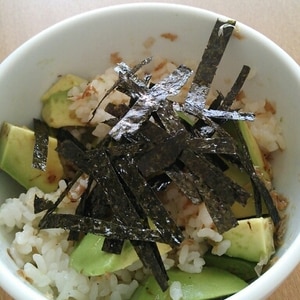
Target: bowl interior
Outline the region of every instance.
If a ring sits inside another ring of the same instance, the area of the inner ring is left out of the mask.
[[[194,8],[167,4],[133,4],[124,6],[118,6],[89,12],[60,23],[46,30],[26,43],[7,58],[0,66],[0,97],[1,101],[0,122],[7,121],[20,125],[30,125],[33,117],[39,116],[41,107],[40,98],[43,93],[56,79],[58,75],[71,73],[90,78],[102,72],[111,65],[111,53],[118,53],[126,61],[137,61],[149,56],[162,56],[181,64],[190,61],[199,62],[217,17],[225,18],[209,12]],[[286,141],[286,150],[278,154],[274,162],[275,187],[289,198],[290,202],[288,209],[288,225],[285,241],[278,251],[279,261],[257,281],[241,292],[231,297],[233,299],[262,299],[271,293],[276,287],[292,270],[300,260],[300,243],[299,232],[300,224],[299,183],[300,165],[295,163],[300,152],[300,142],[297,138],[297,128],[294,122],[300,109],[299,95],[300,91],[300,77],[299,66],[279,48],[263,36],[242,24],[238,23],[239,34],[232,38],[219,67],[213,86],[226,93],[244,64],[249,65],[257,74],[247,81],[243,89],[249,99],[267,99],[276,102],[278,119],[280,119]],[[21,283],[15,275],[16,267],[7,254],[6,249],[11,237],[1,233],[0,240],[0,265],[7,277],[0,276],[0,283],[17,299],[37,299],[41,297],[25,284],[22,288],[15,289]],[[22,189],[0,171],[0,198],[2,203],[8,197],[17,196]],[[162,37],[166,32],[177,36],[174,41]],[[154,42],[150,48],[144,45],[150,37]]]

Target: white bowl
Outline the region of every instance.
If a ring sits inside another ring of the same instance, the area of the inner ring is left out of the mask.
[[[0,122],[5,120],[20,125],[29,125],[33,117],[38,116],[41,108],[40,97],[43,93],[56,79],[59,74],[73,73],[90,78],[106,69],[110,65],[110,54],[118,51],[125,60],[143,59],[150,53],[142,44],[149,37],[154,37],[155,41],[150,54],[167,57],[179,63],[189,60],[199,61],[207,42],[213,25],[218,17],[226,18],[210,12],[195,8],[176,5],[147,3],[149,4],[132,4],[124,6],[116,6],[85,13],[62,22],[42,32],[24,44],[7,58],[0,66],[0,97],[1,101]],[[238,23],[240,38],[233,38],[229,44],[216,76],[215,85],[224,92],[229,88],[228,82],[233,82],[244,63],[256,70],[256,76],[246,83],[244,89],[249,98],[260,99],[268,99],[276,102],[278,118],[282,118],[282,126],[286,142],[286,150],[278,155],[274,163],[275,187],[290,199],[288,210],[288,224],[284,243],[278,250],[276,254],[279,258],[275,265],[258,279],[240,292],[229,298],[233,300],[242,299],[263,299],[270,295],[300,262],[300,207],[299,200],[300,188],[299,183],[300,165],[297,160],[300,150],[300,141],[296,122],[300,111],[300,68],[287,54],[267,38],[245,25]],[[0,285],[17,300],[46,299],[16,274],[17,267],[7,253],[7,250],[11,237],[1,232],[0,239]],[[17,196],[21,189],[4,174],[0,173],[0,191],[1,203],[9,196]],[[172,33],[178,35],[176,41],[160,38],[161,33]]]

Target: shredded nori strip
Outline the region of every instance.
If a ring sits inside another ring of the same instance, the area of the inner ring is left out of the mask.
[[[246,65],[244,65],[231,89],[223,100],[218,109],[225,110],[231,109],[230,108],[243,86],[245,81],[248,76],[250,71],[250,67]]]
[[[118,173],[132,192],[139,203],[142,207],[147,216],[153,221],[157,229],[160,233],[163,238],[164,242],[174,246],[180,244],[183,239],[182,233],[173,220],[169,215],[163,206],[162,202],[158,199],[156,194],[152,190],[145,180],[138,171],[138,167],[134,163],[123,157],[118,159],[113,163]]]
[[[109,134],[116,140],[120,140],[123,135],[133,134],[138,131],[138,130],[145,121],[148,120],[152,112],[157,110],[162,102],[166,100],[167,97],[177,95],[182,87],[191,75],[192,71],[188,68],[184,66],[179,66],[177,69],[164,79],[150,89],[144,86],[138,85],[131,81],[127,74],[123,74],[122,85],[130,85],[131,96],[138,99],[131,108],[125,115],[111,130]]]
[[[160,234],[157,230],[153,230],[148,228],[133,226],[126,224],[118,223],[114,223],[107,221],[89,217],[70,214],[64,214],[62,213],[58,214],[52,213],[47,218],[47,223],[40,226],[41,229],[46,228],[62,228],[67,229],[73,231],[87,233],[92,233],[98,235],[102,235],[107,238],[116,239],[125,239],[142,241],[146,240],[152,242],[164,242]]]
[[[203,200],[203,192],[199,191],[199,188],[201,185],[198,178],[192,173],[190,172],[184,171],[176,165],[172,165],[172,167],[166,170],[166,173],[172,180],[182,192],[186,195],[188,199],[190,199],[193,204],[199,204],[204,201]]]
[[[197,154],[203,153],[216,154],[226,154],[230,155],[237,154],[237,148],[235,144],[236,143],[232,143],[232,138],[230,137],[215,137],[207,138],[199,137],[195,137],[186,141],[188,147],[192,150]]]
[[[217,20],[214,26],[211,34],[206,48],[203,53],[202,58],[195,73],[191,87],[187,97],[185,101],[184,108],[187,112],[195,113],[195,108],[198,111],[202,111],[205,107],[206,98],[217,69],[232,34],[235,25],[235,21],[230,20],[225,22]]]
[[[53,208],[53,202],[49,200],[45,200],[44,198],[41,198],[36,195],[35,194],[34,205],[34,213],[36,214],[49,209]]]
[[[177,160],[177,158],[184,148],[185,147],[186,133],[187,132],[181,131],[174,135],[168,138],[160,144],[158,144],[149,151],[139,157],[137,160],[138,167],[141,173],[147,178],[151,177],[156,174],[160,174]]]
[[[38,119],[34,119],[34,126],[35,140],[33,152],[32,167],[43,171],[46,171],[47,163],[48,152],[49,132],[48,126],[45,123]]]

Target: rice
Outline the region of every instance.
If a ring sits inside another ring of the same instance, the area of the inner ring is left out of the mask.
[[[19,274],[39,290],[49,299],[65,300],[69,299],[122,300],[130,299],[136,289],[149,273],[143,266],[141,261],[137,261],[124,270],[120,270],[100,276],[88,277],[81,274],[69,267],[70,254],[73,248],[73,243],[67,240],[68,232],[62,229],[56,229],[38,230],[38,224],[44,213],[35,214],[33,206],[35,194],[53,202],[66,189],[66,182],[60,181],[57,192],[46,194],[36,188],[32,188],[18,198],[7,199],[0,209],[0,225],[8,232],[16,233],[8,250],[10,255],[20,269]],[[166,271],[175,266],[187,273],[200,273],[205,263],[203,256],[208,250],[217,255],[223,255],[230,246],[230,242],[223,239],[222,235],[218,233],[204,203],[197,205],[191,203],[173,183],[168,188],[159,194],[166,208],[179,226],[184,226],[184,240],[178,249],[162,256]],[[84,123],[91,120],[92,112],[101,100],[102,102],[92,121],[97,126],[92,133],[100,139],[104,137],[110,129],[108,125],[98,124],[113,117],[103,110],[108,102],[119,104],[128,102],[130,98],[119,92],[110,93],[103,101],[103,97],[118,77],[112,69],[108,69],[89,83],[85,82],[79,87],[75,87],[69,91],[69,97],[74,100],[69,109]],[[246,111],[258,112],[256,120],[251,124],[251,129],[261,148],[266,154],[285,147],[280,128],[268,101],[254,102],[248,102],[246,98],[242,97],[237,104]],[[75,186],[63,200],[58,212],[74,213],[81,195],[87,184],[87,178],[81,177]],[[164,59],[156,58],[152,80],[155,82],[175,69],[175,65]],[[180,300],[183,296],[180,282],[172,282],[169,291],[171,299]],[[75,129],[72,134],[81,136],[81,129]]]

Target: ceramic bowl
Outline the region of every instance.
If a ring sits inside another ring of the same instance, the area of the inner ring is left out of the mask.
[[[90,78],[111,66],[111,53],[118,53],[125,61],[140,60],[150,55],[166,57],[178,63],[190,60],[199,61],[205,48],[213,26],[217,18],[228,19],[223,16],[196,8],[177,5],[147,3],[149,4],[131,4],[124,6],[115,6],[88,12],[61,22],[35,36],[11,54],[0,66],[0,122],[7,121],[20,125],[29,125],[34,117],[39,116],[41,107],[40,97],[56,79],[59,74],[71,73]],[[246,299],[264,299],[276,289],[300,262],[300,204],[299,165],[300,142],[296,121],[299,117],[300,109],[300,68],[286,53],[266,37],[237,21],[238,34],[231,39],[215,78],[214,85],[223,91],[227,90],[244,64],[249,65],[257,74],[245,84],[244,91],[250,99],[268,99],[275,102],[286,142],[286,150],[278,154],[274,162],[274,184],[277,190],[287,196],[290,202],[287,211],[288,216],[287,229],[283,245],[276,252],[278,259],[275,265],[254,282],[240,292],[230,297],[231,300]],[[46,298],[17,275],[17,267],[7,253],[7,249],[12,237],[2,232],[0,232],[0,285],[16,299],[29,300],[41,300]],[[21,191],[20,187],[0,171],[0,198],[2,203],[7,197],[16,196]],[[163,38],[161,34],[170,34],[176,36],[175,40]],[[154,42],[150,48],[145,43],[150,37]]]

